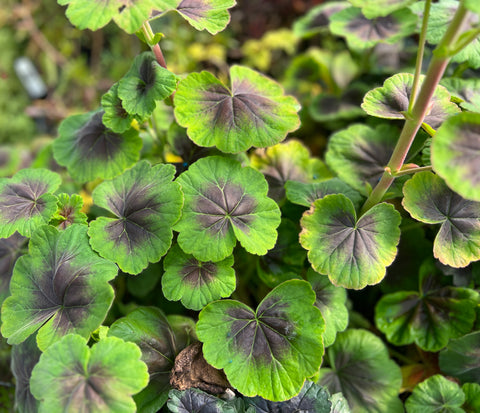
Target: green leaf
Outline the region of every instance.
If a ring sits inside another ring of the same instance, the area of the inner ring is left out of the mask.
[[[297,113],[300,107],[296,99],[290,96],[285,96],[282,87],[272,80],[246,67],[234,66],[230,70],[231,88],[227,87],[223,83],[208,72],[192,73],[179,82],[177,91],[175,95],[175,117],[180,125],[187,128],[188,136],[197,144],[201,146],[215,146],[223,152],[237,153],[246,150],[252,146],[259,147],[271,146],[285,139],[287,133],[296,130],[300,123]]]
[[[417,24],[417,16],[407,9],[398,10],[385,17],[379,17],[372,20],[367,19],[362,13],[361,8],[352,7],[348,7],[334,14],[330,18],[330,29],[333,34],[346,38],[349,48],[363,50],[374,46],[379,43],[393,44],[405,37],[409,36],[415,32]]]
[[[349,120],[364,116],[365,114],[360,105],[364,96],[365,90],[361,92],[354,90],[347,90],[345,93],[339,96],[327,93],[320,93],[313,98],[309,106],[309,112],[313,119],[318,122],[323,122],[343,120]]]
[[[480,4],[475,0],[463,0],[464,6],[469,10],[474,12],[478,14],[480,13]]]
[[[108,337],[101,340],[89,348],[84,338],[74,334],[69,334],[46,350],[42,355],[38,364],[34,367],[30,383],[32,393],[40,402],[39,413],[60,412],[97,412],[134,413],[137,409],[131,396],[144,388],[148,382],[147,366],[140,360],[141,354],[140,350],[135,344],[126,342],[116,337]]]
[[[474,78],[467,79],[455,78],[443,78],[441,82],[440,82],[442,86],[446,87],[451,94],[453,100],[460,104],[463,109],[474,112],[480,112],[480,79]]]
[[[287,199],[291,202],[303,206],[310,207],[313,202],[326,196],[332,194],[342,194],[351,200],[355,207],[355,208],[359,208],[364,199],[358,192],[338,178],[333,178],[321,182],[305,183],[293,181],[287,181],[285,185]]]
[[[101,105],[104,112],[102,119],[103,124],[113,132],[121,134],[131,128],[132,122],[135,118],[135,116],[128,113],[122,106],[122,101],[118,95],[118,89],[119,83],[117,82],[110,88],[108,92],[103,95],[101,101]]]
[[[348,0],[352,5],[356,7],[360,7],[365,17],[372,20],[379,17],[387,16],[393,12],[403,8],[414,2],[414,0]]]
[[[385,295],[378,301],[375,311],[375,322],[380,331],[386,334],[388,341],[396,345],[406,345],[414,342],[421,348],[427,351],[435,352],[445,347],[450,339],[459,337],[469,332],[472,328],[475,317],[475,309],[479,302],[479,294],[472,289],[446,286],[439,285],[436,266],[428,260],[420,269],[420,291],[402,291]]]
[[[48,223],[50,219],[56,210],[57,198],[52,194],[61,185],[61,179],[59,175],[54,172],[44,169],[22,169],[11,178],[0,178],[0,238],[8,238],[17,231],[22,235],[29,237],[36,229],[43,225]]]
[[[317,384],[310,381],[306,381],[299,394],[289,400],[281,402],[272,402],[258,397],[246,399],[246,403],[254,407],[256,413],[296,412],[309,413],[330,413],[331,411],[332,404],[329,400],[329,394],[327,390]]]
[[[232,400],[224,400],[202,391],[202,390],[193,387],[183,391],[175,390],[171,390],[169,394],[168,407],[170,412],[177,413],[195,413],[199,412],[212,413],[255,413],[250,410],[245,411],[243,400],[235,398]]]
[[[235,289],[236,285],[235,271],[232,267],[233,263],[233,255],[228,257],[221,261],[217,262],[200,262],[191,255],[185,254],[178,246],[174,246],[169,252],[165,258],[164,263],[165,272],[162,277],[162,290],[165,297],[169,300],[181,300],[182,304],[187,308],[195,310],[200,310],[207,304],[215,300],[222,298],[229,297]]]
[[[147,387],[134,398],[139,412],[157,412],[166,402],[170,388],[170,375],[176,355],[183,349],[181,337],[177,337],[167,318],[160,309],[153,307],[138,307],[126,316],[115,321],[109,329],[108,336],[114,336],[138,345],[142,353],[141,359],[146,363],[150,376],[150,381]]]
[[[463,413],[464,411],[461,407],[465,400],[465,395],[457,383],[453,382],[438,374],[430,377],[415,387],[412,394],[405,403],[405,408],[407,413],[434,413],[438,412],[451,413]]]
[[[440,228],[434,242],[434,256],[444,264],[454,267],[465,267],[471,262],[480,259],[480,203],[466,200],[448,188],[442,179],[431,172],[426,171],[418,173],[409,181],[405,184],[402,204],[412,217],[420,221],[431,224],[441,224]]]
[[[225,29],[230,20],[230,16],[228,9],[232,7],[236,4],[236,0],[182,0],[176,9],[196,30],[206,30],[213,35]]]
[[[439,353],[439,363],[441,371],[450,376],[458,378],[462,383],[471,382],[480,383],[480,332],[477,331],[466,335],[458,339],[451,340],[448,344],[446,349]]]
[[[217,368],[223,369],[231,385],[244,395],[249,396],[258,395],[271,401],[281,401],[294,397],[301,389],[306,378],[315,374],[320,365],[323,353],[322,335],[324,328],[324,323],[319,310],[313,306],[315,295],[307,281],[291,280],[280,285],[268,294],[254,311],[241,302],[229,300],[216,301],[208,305],[201,311],[197,325],[197,335],[203,343],[204,356],[208,363]]]
[[[400,413],[404,411],[398,396],[402,381],[400,368],[389,357],[387,349],[384,343],[372,333],[365,330],[350,329],[338,335],[334,344],[327,349],[328,358],[331,368],[320,368],[320,378],[318,383],[328,388],[331,394],[341,392],[347,400],[353,412],[379,412]]]
[[[434,137],[431,150],[432,152],[432,163],[435,172],[444,179],[448,186],[452,188],[464,198],[473,200],[480,201],[480,165],[478,165],[480,146],[480,114],[464,112],[447,120],[437,132]]]
[[[405,119],[405,114],[408,110],[409,102],[413,85],[414,75],[406,73],[399,73],[387,79],[384,83],[382,87],[376,88],[370,91],[365,95],[362,107],[369,115],[382,118],[391,119]],[[435,130],[448,118],[460,112],[458,106],[450,101],[451,96],[447,89],[442,86],[437,86],[431,100],[431,107],[424,119],[423,122]],[[420,86],[426,77],[421,76],[420,81]]]
[[[118,96],[122,101],[122,105],[126,112],[131,115],[136,115],[142,118],[150,116],[153,112],[156,106],[156,101],[162,100],[172,94],[176,87],[176,76],[171,72],[159,65],[152,52],[144,52],[136,57],[131,67],[125,76],[119,81],[118,92]]]
[[[289,180],[303,182],[319,181],[330,178],[331,174],[322,161],[317,158],[313,158],[308,148],[298,140],[290,140],[265,149],[258,149],[250,155],[251,166],[261,171],[265,176],[269,185],[269,189],[268,196],[280,203],[285,197],[285,190],[284,185]]]
[[[87,215],[81,212],[83,205],[83,199],[80,195],[74,194],[70,195],[63,193],[58,195],[57,208],[57,212],[53,216],[50,224],[55,226],[60,229],[64,229],[73,224],[87,224]]]
[[[116,218],[100,217],[90,223],[89,235],[91,245],[100,255],[117,263],[122,271],[132,274],[138,274],[151,262],[158,262],[170,247],[173,235],[171,227],[179,218],[183,201],[181,191],[177,182],[172,182],[176,169],[171,165],[161,164],[151,167],[147,161],[141,161],[125,173],[111,181],[105,181],[96,187],[92,195],[95,204],[104,208],[113,213]]]
[[[293,25],[293,31],[296,36],[300,38],[307,38],[313,36],[318,33],[328,30],[328,26],[330,21],[330,16],[339,11],[349,6],[348,1],[337,1],[328,3],[320,4],[310,9],[306,14],[295,21]]]
[[[143,141],[138,136],[138,132],[132,128],[121,134],[115,133],[104,126],[102,122],[103,111],[95,111],[84,114],[69,116],[59,125],[59,137],[53,141],[53,149],[55,160],[61,165],[67,167],[69,173],[75,181],[84,182],[91,181],[98,178],[110,179],[118,175],[138,161]]]
[[[307,279],[310,283],[316,295],[315,306],[320,310],[325,321],[326,328],[323,335],[324,345],[326,348],[334,343],[337,333],[346,329],[348,324],[349,316],[348,310],[346,306],[347,295],[345,289],[332,285],[328,278],[317,273],[310,268],[307,273]]]
[[[18,258],[10,284],[11,296],[4,301],[2,308],[2,335],[7,338],[9,344],[19,344],[38,329],[37,342],[42,351],[61,337],[73,332],[87,338],[102,323],[113,300],[114,295],[113,288],[107,283],[117,275],[117,267],[112,263],[97,256],[91,249],[88,243],[87,230],[86,226],[74,224],[62,231],[49,226],[40,227],[32,236],[29,243],[29,254]]]
[[[33,368],[38,363],[41,353],[36,344],[35,336],[32,335],[22,343],[12,347],[11,358],[11,370],[15,378],[15,405],[19,412],[26,413],[37,413],[38,411],[39,403],[30,391],[30,379]]]
[[[364,195],[368,195],[366,187],[375,187],[385,170],[398,139],[398,130],[394,125],[381,124],[374,129],[362,124],[355,124],[333,134],[329,139],[325,160],[328,166],[337,174],[340,179]],[[392,191],[396,194],[404,181],[400,178],[395,181]]]
[[[267,197],[268,185],[262,174],[250,167],[242,168],[239,162],[233,160],[215,156],[200,159],[177,179],[181,186],[185,197],[185,202],[181,219],[173,228],[179,232],[178,242],[182,250],[201,261],[219,261],[231,255],[237,240],[249,253],[263,255],[274,246],[277,238],[277,228],[280,223],[280,211],[276,202]]]
[[[347,288],[360,289],[368,285],[377,284],[384,278],[387,266],[391,264],[395,258],[400,235],[400,215],[392,205],[384,203],[377,204],[358,219],[352,202],[343,194],[327,195],[327,196],[314,202],[311,209],[305,212],[301,220],[303,229],[300,235],[300,242],[303,247],[308,250],[308,258],[314,269],[321,274],[327,274],[331,282],[335,285]]]
[[[480,384],[474,383],[466,383],[461,387],[465,395],[465,402],[462,406],[465,412],[470,413],[476,413],[480,411]]]
[[[134,33],[141,28],[144,21],[148,19],[152,6],[151,0],[132,1],[124,0],[99,0],[95,1],[87,0],[57,0],[60,5],[69,5],[66,11],[66,15],[72,24],[82,30],[85,29],[96,30],[102,28],[113,19],[119,27],[129,33]]]

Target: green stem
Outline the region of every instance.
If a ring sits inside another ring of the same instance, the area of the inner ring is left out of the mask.
[[[416,135],[426,115],[431,108],[431,99],[439,82],[443,75],[451,57],[450,54],[443,52],[453,45],[459,36],[467,14],[467,11],[461,2],[444,36],[435,50],[424,80],[417,98],[414,103],[411,112],[407,114],[407,118],[399,138],[387,167],[392,173],[385,172],[380,180],[367,199],[361,210],[361,215],[367,211],[382,200],[385,194],[395,179],[395,176],[401,168]]]
[[[395,176],[396,177],[402,176],[414,173],[425,171],[432,171],[432,166],[430,165],[426,166],[420,167],[415,167],[401,170],[396,173]]]
[[[421,71],[426,40],[426,35],[427,31],[428,21],[430,13],[431,0],[427,0],[425,3],[425,6],[423,15],[422,26],[419,39],[419,45],[417,54],[415,71],[413,84],[412,86],[408,109],[408,113],[411,113],[413,106],[417,96],[417,92],[420,81]]]
[[[159,65],[165,68],[167,68],[166,62],[159,44],[157,43],[153,45],[152,45],[154,37],[155,36],[151,27],[149,21],[145,21],[142,26],[142,30],[146,39],[151,46],[151,48],[154,54]]]

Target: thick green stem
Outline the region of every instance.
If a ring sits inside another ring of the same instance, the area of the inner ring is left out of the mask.
[[[163,55],[162,51],[158,43],[155,44],[150,46],[155,56],[157,61],[162,67],[167,68],[166,62]],[[143,30],[144,35],[150,45],[152,43],[155,35],[154,34],[149,22],[145,21],[142,27],[142,32]]]
[[[451,50],[459,36],[467,15],[467,11],[461,2],[444,36],[435,50],[426,75],[418,96],[414,104],[410,113],[407,113],[407,118],[399,138],[387,167],[393,173],[385,172],[379,182],[375,187],[367,199],[361,210],[361,215],[367,211],[382,200],[385,194],[395,179],[395,174],[401,169],[413,141],[426,115],[431,109],[431,99],[439,82],[441,79],[452,55],[447,51]]]

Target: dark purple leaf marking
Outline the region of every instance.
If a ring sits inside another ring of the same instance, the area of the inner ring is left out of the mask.
[[[211,8],[208,3],[204,0],[184,0],[178,5],[177,10],[186,16],[194,20],[200,20],[206,17]]]
[[[366,41],[376,40],[381,41],[392,36],[398,32],[401,27],[398,21],[392,16],[381,17],[371,20],[367,19],[363,14],[359,14],[347,24],[347,30],[356,34],[360,38]]]
[[[224,411],[222,408],[224,402],[216,397],[214,396],[194,388],[191,388],[184,391],[180,397],[177,411],[180,413],[191,413],[195,412],[202,413],[221,413]]]
[[[15,233],[11,237],[4,239],[0,239],[0,305],[2,301],[2,293],[6,293],[8,291],[14,265],[21,253],[21,249],[27,238]]]
[[[146,94],[149,90],[151,88],[155,85],[156,75],[154,67],[154,61],[153,57],[148,56],[142,60],[139,70],[139,81],[137,87],[137,91],[142,94]]]
[[[218,269],[214,262],[208,262],[204,263],[200,262],[194,258],[192,258],[186,262],[180,273],[183,277],[183,281],[194,286],[199,285],[207,284],[214,279],[217,273]]]
[[[475,186],[480,186],[480,180],[479,166],[480,158],[480,124],[468,123],[466,122],[461,125],[461,129],[455,138],[451,140],[449,147],[455,156],[451,161],[453,165],[451,167],[460,166],[465,170],[465,177]]]
[[[374,188],[385,171],[385,167],[388,163],[393,150],[393,144],[389,142],[376,143],[359,141],[349,153],[348,156],[355,165],[357,173],[362,179],[366,181]]]
[[[105,161],[111,160],[119,150],[121,145],[123,142],[123,137],[119,134],[115,133],[104,126],[102,119],[104,112],[102,111],[94,114],[86,124],[76,132],[76,136],[75,143],[78,147],[82,157],[89,157],[98,158]]]
[[[14,222],[20,218],[27,218],[36,215],[40,215],[45,208],[46,201],[39,198],[48,191],[48,185],[44,182],[31,180],[20,183],[10,183],[6,185],[4,191],[0,195],[0,208],[3,218],[7,220],[7,222]]]
[[[220,183],[221,186],[211,185],[203,191],[202,195],[198,197],[194,210],[199,214],[198,218],[202,226],[215,233],[219,232],[223,235],[227,233],[231,225],[233,225],[244,232],[248,233],[249,229],[248,225],[256,218],[252,215],[257,205],[257,201],[252,197],[246,194],[243,188],[239,185],[231,183]]]
[[[287,303],[278,304],[279,298],[274,297],[270,297],[261,304],[257,311],[257,317],[253,312],[240,308],[236,308],[228,310],[228,315],[236,320],[232,323],[231,331],[231,335],[234,339],[236,347],[247,356],[269,363],[271,362],[273,358],[278,359],[282,358],[284,352],[290,348],[290,340],[294,337],[295,331],[294,323],[290,322],[285,309],[289,307]]]

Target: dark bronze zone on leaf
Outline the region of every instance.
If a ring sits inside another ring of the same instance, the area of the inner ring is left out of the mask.
[[[143,59],[140,66],[139,71],[139,81],[137,85],[137,91],[142,94],[146,93],[154,86],[156,78],[156,73],[154,67],[154,62],[153,58],[149,58],[147,55],[147,58]]]
[[[363,14],[359,14],[356,18],[350,21],[346,26],[349,31],[355,33],[360,38],[366,40],[381,40],[390,37],[398,32],[400,27],[396,19],[392,16],[378,17],[373,20],[370,20],[363,16]]]
[[[5,186],[4,192],[0,194],[0,209],[2,212],[2,217],[9,222],[13,222],[22,217],[26,218],[35,215],[40,215],[45,207],[45,201],[39,198],[47,192],[47,186],[45,183],[38,181],[27,181],[29,182],[15,183],[11,183]]]
[[[206,262],[204,263],[200,262],[194,258],[187,261],[180,271],[180,275],[182,276],[182,280],[187,283],[194,286],[207,284],[214,279],[218,271],[216,264],[212,262]]]
[[[250,231],[248,226],[256,217],[252,215],[257,205],[257,201],[252,197],[246,194],[244,190],[240,185],[229,182],[226,183],[219,183],[219,186],[213,184],[207,187],[197,199],[194,211],[198,213],[197,217],[203,227],[214,233],[220,232],[223,236],[229,231],[231,224],[246,233]]]
[[[480,175],[478,166],[480,151],[480,125],[470,123],[462,124],[462,129],[458,133],[457,138],[451,141],[450,148],[453,152],[459,154],[453,161],[454,164],[459,165],[465,170],[465,179],[467,179],[475,186],[480,185]]]
[[[208,12],[211,8],[208,1],[202,0],[184,0],[177,6],[177,10],[186,16],[194,20],[200,20],[203,18],[207,17]]]

